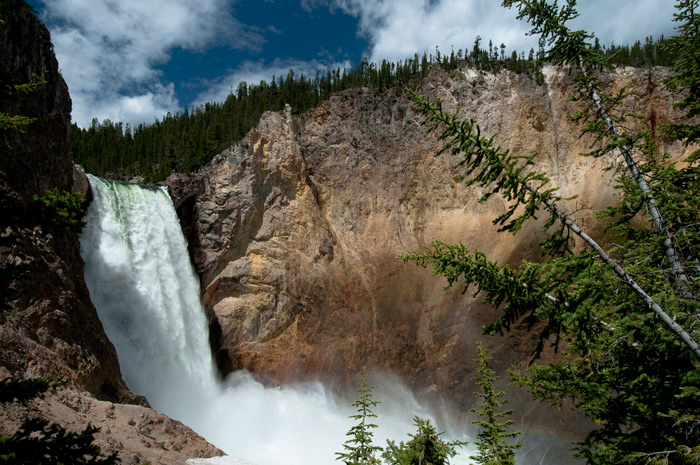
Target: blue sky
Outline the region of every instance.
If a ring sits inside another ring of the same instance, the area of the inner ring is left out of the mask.
[[[418,53],[470,48],[477,35],[496,44],[505,43],[509,50],[528,50],[536,44],[533,38],[526,36],[527,25],[515,19],[515,11],[503,9],[496,0],[28,0],[50,30],[62,73],[69,86],[73,103],[73,120],[83,127],[88,126],[93,117],[139,124],[210,101],[221,101],[242,81],[254,84],[286,73],[291,69],[309,76],[328,69],[351,67],[366,57],[371,61],[407,59]],[[604,43],[629,43],[648,35],[673,34],[673,0],[580,0],[578,27],[594,31]]]

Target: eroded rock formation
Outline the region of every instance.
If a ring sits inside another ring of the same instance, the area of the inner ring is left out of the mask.
[[[60,75],[48,32],[23,0],[7,0],[2,11],[7,12],[0,27],[0,83],[3,87],[0,112],[13,116],[20,115],[35,119],[20,132],[4,130],[0,133],[0,295],[0,379],[46,377],[67,382],[65,387],[26,408],[15,405],[1,405],[0,436],[11,436],[26,416],[39,416],[73,431],[82,431],[89,423],[103,428],[97,435],[97,443],[105,452],[118,451],[124,464],[138,464],[147,460],[154,464],[183,464],[188,457],[218,455],[222,453],[184,425],[140,405],[116,405],[111,402],[145,404],[145,400],[128,390],[121,377],[117,356],[104,331],[89,297],[83,277],[84,265],[79,253],[78,234],[61,229],[50,230],[36,218],[31,207],[34,197],[54,189],[69,191],[74,188],[73,167],[68,148],[71,102],[66,84]],[[14,96],[5,94],[9,86],[26,84],[33,80],[44,81],[31,92]]]
[[[444,280],[431,276],[431,272],[398,260],[396,256],[438,240],[462,242],[505,264],[538,257],[539,227],[530,223],[516,236],[498,233],[492,221],[507,205],[496,197],[479,204],[480,188],[465,188],[456,178],[454,156],[432,157],[440,146],[434,135],[426,136],[421,117],[407,98],[358,88],[336,94],[309,115],[295,119],[290,112],[268,113],[243,141],[218,155],[206,168],[192,177],[172,176],[169,183],[190,241],[194,262],[201,277],[203,299],[211,324],[211,338],[223,372],[245,368],[278,381],[330,374],[353,378],[363,365],[393,370],[421,392],[437,393],[464,403],[471,402],[473,359],[482,324],[495,318],[493,311],[459,288],[444,292]],[[478,118],[486,134],[498,134],[497,143],[515,152],[540,153],[537,163],[561,189],[563,196],[579,195],[568,204],[580,223],[595,229],[593,211],[614,199],[613,172],[604,171],[615,155],[602,159],[581,157],[591,143],[568,118],[574,108],[569,99],[572,78],[566,69],[545,68],[546,84],[539,85],[528,77],[505,72],[494,75],[465,68],[451,74],[435,68],[420,91],[442,99],[448,109],[461,106],[463,116]],[[672,97],[660,87],[665,70],[620,70],[610,75],[606,84],[612,91],[629,82],[638,94],[625,103],[630,111],[652,115],[650,120],[629,122],[657,127],[672,118]],[[533,344],[522,327],[514,330],[515,337],[485,339],[500,373]]]

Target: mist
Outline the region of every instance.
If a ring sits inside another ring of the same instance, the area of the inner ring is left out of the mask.
[[[124,379],[131,390],[145,396],[154,409],[182,422],[228,454],[258,465],[326,465],[334,461],[348,439],[347,432],[357,422],[349,417],[356,414],[354,393],[341,392],[332,378],[278,386],[264,385],[250,373],[242,371],[232,373],[222,380],[217,372],[208,343],[207,322],[199,300],[199,282],[189,260],[186,243],[170,198],[164,189],[89,177],[94,198],[84,218],[86,225],[80,237],[81,254],[85,262],[85,280],[105,331],[115,347]],[[378,369],[369,373],[368,383],[377,386],[371,396],[380,403],[374,410],[374,445],[385,447],[387,440],[408,441],[410,433],[415,433],[414,416],[430,420],[447,440],[469,440],[470,425],[461,412],[440,399],[417,398],[398,376]],[[560,442],[528,433],[533,438],[530,458],[520,463],[559,464],[567,462],[561,453],[551,454],[548,449],[562,450]],[[451,463],[466,463],[476,449],[471,443]]]
[[[223,384],[220,394],[206,401],[207,414],[199,417],[200,425],[188,424],[210,441],[228,453],[259,465],[288,464],[329,464],[335,461],[337,452],[342,452],[347,432],[357,422],[349,417],[357,413],[351,404],[355,399],[341,397],[318,381],[275,387],[264,386],[248,372],[240,371],[229,375]],[[373,399],[381,402],[373,411],[378,417],[370,420],[379,427],[373,430],[375,445],[385,446],[388,439],[398,442],[409,440],[408,433],[415,433],[413,418],[415,414],[436,424],[436,415],[417,401],[409,389],[393,377],[374,374],[369,377],[382,383],[373,392]],[[448,429],[450,436],[466,440],[463,433],[452,427]],[[438,424],[442,431],[445,425]]]

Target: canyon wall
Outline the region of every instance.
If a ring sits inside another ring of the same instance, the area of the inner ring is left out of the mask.
[[[90,300],[83,278],[83,263],[80,257],[77,234],[62,230],[49,231],[36,216],[32,208],[33,197],[55,189],[69,192],[73,187],[73,168],[67,140],[70,122],[71,102],[67,87],[59,72],[48,32],[24,1],[10,1],[6,8],[11,11],[0,31],[0,48],[3,58],[0,69],[3,86],[22,85],[38,80],[45,81],[28,93],[3,97],[1,111],[12,116],[21,115],[36,120],[17,131],[5,130],[2,134],[2,167],[0,171],[0,203],[3,213],[3,232],[0,244],[4,284],[0,334],[3,347],[0,362],[14,377],[47,376],[64,379],[84,388],[99,398],[114,400],[131,397],[121,379],[116,353],[104,333]]]
[[[192,176],[174,175],[168,182],[189,240],[193,261],[201,277],[203,300],[210,321],[212,344],[223,373],[245,368],[278,383],[308,377],[340,376],[341,383],[354,378],[363,366],[397,373],[419,392],[456,400],[465,411],[472,401],[475,343],[480,338],[495,358],[494,365],[501,376],[512,362],[523,359],[534,343],[522,326],[505,337],[482,337],[481,326],[499,314],[460,288],[444,291],[445,280],[396,257],[435,241],[462,242],[505,264],[539,257],[540,226],[530,223],[516,235],[498,233],[491,221],[508,206],[497,196],[480,204],[481,188],[463,186],[453,166],[459,159],[448,154],[433,158],[440,146],[435,135],[426,135],[422,117],[405,94],[380,93],[364,88],[337,93],[310,114],[297,117],[290,112],[267,113],[244,140],[218,155],[207,167]],[[465,68],[450,73],[435,67],[418,91],[443,101],[447,109],[461,108],[462,117],[478,119],[485,134],[497,134],[497,144],[521,154],[539,153],[535,167],[547,172],[564,197],[579,195],[568,203],[579,223],[596,231],[593,212],[614,200],[613,171],[604,170],[615,161],[616,154],[597,159],[580,156],[592,143],[568,117],[575,108],[570,99],[573,77],[564,69],[545,67],[545,84],[539,85],[529,77],[506,72],[492,74]],[[636,94],[625,102],[627,110],[652,116],[628,124],[659,126],[673,117],[673,97],[661,87],[666,70],[620,69],[608,75],[605,84],[611,92],[629,83]]]
[[[504,337],[482,337],[481,326],[499,314],[459,288],[444,291],[444,280],[396,256],[436,241],[462,242],[505,264],[539,257],[537,224],[530,224],[516,236],[498,233],[491,221],[508,206],[496,197],[479,204],[480,188],[463,186],[452,167],[459,159],[448,155],[433,158],[440,145],[434,135],[426,135],[421,117],[405,95],[357,88],[336,94],[311,113],[295,117],[291,111],[267,113],[244,140],[221,153],[201,171],[188,175],[172,175],[168,182],[190,244],[191,255],[202,282],[202,297],[210,324],[212,348],[223,374],[243,367],[274,383],[319,377],[350,384],[362,368],[397,373],[421,394],[438,396],[455,401],[463,412],[471,406],[476,339],[484,340],[499,374],[530,351],[533,342],[522,326]],[[0,30],[2,85],[25,84],[38,75],[45,81],[28,98],[0,101],[2,113],[37,118],[23,133],[2,132],[3,163],[0,169],[0,206],[3,212],[0,245],[2,305],[0,312],[0,378],[48,376],[67,380],[68,386],[38,403],[33,412],[80,430],[90,421],[104,428],[98,439],[107,450],[120,450],[125,463],[182,463],[185,457],[220,453],[187,428],[140,405],[115,405],[110,402],[144,403],[122,381],[114,348],[107,339],[87,294],[76,234],[66,231],[49,232],[25,217],[34,195],[75,188],[67,141],[71,102],[49,42],[49,34],[23,0],[8,0],[9,17]],[[545,67],[545,84],[507,72],[491,74],[465,68],[449,73],[435,67],[419,92],[444,101],[446,107],[479,120],[486,134],[498,134],[497,143],[510,150],[524,153],[539,152],[537,167],[547,171],[564,196],[579,195],[568,204],[581,224],[596,229],[592,211],[614,200],[613,171],[605,171],[616,155],[597,160],[578,156],[591,143],[567,117],[574,110],[569,98],[572,78],[566,70]],[[629,83],[637,94],[626,101],[628,111],[651,116],[629,124],[657,126],[674,119],[673,99],[660,85],[667,71],[622,69],[608,75],[605,86],[614,91]],[[24,412],[12,410],[0,424],[0,434],[7,433]],[[673,153],[683,148],[661,147]],[[549,427],[558,428],[561,417]]]
[[[40,417],[73,431],[82,431],[89,423],[102,429],[96,436],[96,443],[106,453],[118,451],[123,464],[184,464],[187,458],[217,455],[222,453],[185,426],[145,407],[145,399],[129,391],[121,376],[116,353],[105,333],[92,304],[83,278],[84,266],[79,253],[78,235],[71,231],[49,228],[34,208],[34,197],[55,189],[67,191],[77,187],[68,145],[71,105],[68,89],[60,73],[48,32],[24,0],[7,0],[3,6],[3,22],[0,26],[0,82],[2,94],[0,113],[11,116],[25,116],[34,120],[17,131],[5,129],[0,132],[0,341],[0,380],[45,377],[65,381],[65,386],[49,391],[45,397],[25,407],[16,404],[0,405],[0,436],[11,436],[27,417]],[[7,90],[34,81],[42,81],[30,92],[13,94]],[[112,402],[125,402],[132,405],[116,404]]]

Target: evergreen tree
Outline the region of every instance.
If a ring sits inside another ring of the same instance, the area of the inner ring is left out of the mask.
[[[0,102],[2,102],[4,107],[8,103],[16,100],[27,94],[34,92],[37,87],[46,83],[45,79],[45,75],[39,76],[33,75],[29,82],[21,83],[12,82],[9,76],[2,75],[0,78]],[[37,120],[24,115],[11,115],[4,111],[0,111],[0,136],[4,137],[0,146],[0,155],[11,149],[6,139],[8,133],[20,133],[24,132],[24,127]],[[7,1],[3,0],[0,3],[0,27],[4,27],[6,22],[7,15],[9,14]]]
[[[485,190],[484,199],[497,194],[509,201],[509,209],[493,221],[504,231],[516,233],[528,219],[537,217],[541,209],[548,213],[542,263],[523,262],[518,267],[501,266],[462,244],[452,245],[436,242],[429,248],[403,256],[446,277],[450,286],[462,280],[466,293],[472,283],[502,315],[484,330],[491,333],[506,331],[518,321],[538,330],[537,357],[548,345],[565,353],[558,363],[532,363],[526,370],[513,372],[514,381],[527,388],[536,398],[559,405],[567,402],[598,425],[577,446],[575,456],[594,464],[653,463],[687,464],[700,462],[700,358],[698,312],[700,285],[698,250],[700,243],[700,171],[697,152],[673,163],[659,151],[652,128],[628,132],[627,115],[617,109],[628,93],[606,94],[597,72],[614,63],[602,48],[599,52],[588,32],[569,29],[568,22],[576,17],[575,0],[567,0],[562,6],[542,0],[505,0],[504,6],[517,7],[519,17],[529,20],[549,61],[570,68],[575,80],[577,111],[573,116],[597,142],[588,156],[606,157],[611,153],[619,154],[624,163],[618,167],[611,156],[611,167],[618,170],[619,203],[599,213],[615,236],[614,242],[602,245],[576,222],[575,213],[563,210],[563,200],[545,174],[533,170],[535,154],[511,154],[496,144],[496,136],[486,137],[475,120],[464,121],[443,110],[441,103],[414,96],[431,131],[437,131],[444,144],[440,153],[449,152],[463,156],[458,165],[467,184],[477,184]],[[695,0],[678,2],[681,39],[675,43],[681,56],[692,56],[698,49],[685,51],[683,44],[694,44]],[[693,85],[693,63],[677,62],[678,82],[688,90],[688,103],[700,93]],[[693,131],[677,132],[680,139],[692,143],[699,141]]]
[[[478,375],[475,381],[482,391],[474,393],[483,399],[479,409],[472,409],[472,411],[480,416],[481,420],[471,422],[480,428],[477,438],[478,455],[469,457],[478,464],[491,465],[515,465],[515,450],[523,445],[521,443],[509,444],[507,440],[517,437],[520,433],[507,430],[514,424],[513,420],[503,420],[511,415],[514,410],[499,410],[509,401],[502,399],[505,395],[504,391],[495,392],[493,385],[498,379],[488,365],[491,358],[487,356],[479,341],[477,348]]]
[[[700,14],[698,0],[681,0],[675,5],[678,12],[674,16],[675,21],[680,23],[678,27],[679,35],[666,42],[662,48],[668,54],[679,57],[673,66],[675,73],[668,81],[669,87],[677,91],[686,90],[685,98],[678,106],[685,109],[688,115],[688,122],[672,125],[665,129],[675,139],[690,143],[700,140],[700,126],[693,122],[700,113],[700,76],[698,72],[700,68]]]
[[[223,103],[208,103],[174,115],[170,114],[150,125],[141,124],[133,128],[118,122],[94,120],[89,128],[83,130],[76,125],[71,126],[69,139],[74,160],[85,167],[88,172],[107,177],[123,179],[140,176],[147,182],[163,181],[172,171],[192,171],[201,167],[222,150],[244,137],[257,123],[264,111],[280,111],[289,103],[296,113],[302,114],[317,106],[334,92],[357,87],[369,87],[380,93],[399,95],[408,87],[416,88],[435,63],[447,71],[456,70],[459,66],[470,65],[480,69],[496,72],[504,69],[528,75],[541,85],[545,80],[540,68],[544,60],[543,51],[535,56],[533,50],[527,59],[516,54],[506,59],[504,44],[497,48],[490,40],[489,49],[481,49],[481,37],[477,37],[471,52],[457,53],[443,54],[436,50],[437,61],[424,53],[421,60],[416,53],[413,59],[395,62],[368,63],[365,59],[356,68],[328,70],[324,76],[319,71],[312,80],[291,70],[284,76],[273,76],[271,83],[263,81],[256,85],[241,82]],[[670,52],[661,51],[664,45],[663,37],[655,42],[647,36],[644,48],[633,48],[635,64],[646,66],[669,63]],[[632,58],[629,46],[612,46],[604,51],[611,64],[630,65]],[[6,115],[0,114],[0,128],[5,124]],[[21,122],[16,118],[12,124]]]
[[[366,370],[361,371],[362,386],[357,391],[361,397],[351,405],[357,408],[357,414],[349,417],[357,421],[357,424],[352,427],[346,435],[351,438],[344,443],[344,448],[345,452],[338,452],[336,460],[341,460],[348,465],[360,465],[379,464],[380,462],[376,455],[383,448],[372,445],[373,435],[372,429],[377,428],[376,424],[371,423],[372,419],[378,416],[371,410],[380,403],[372,399],[372,392],[376,386],[368,386]]]
[[[431,425],[429,420],[424,420],[416,416],[413,421],[417,428],[417,432],[413,435],[409,434],[411,438],[407,443],[402,442],[397,446],[394,441],[387,441],[387,446],[382,454],[382,456],[387,464],[394,465],[449,465],[449,458],[456,456],[456,448],[468,445],[463,441],[445,441],[440,438],[442,433],[438,433],[435,427]]]
[[[28,83],[20,84],[14,84],[10,83],[5,79],[0,79],[0,98],[5,102],[20,98],[25,95],[34,91],[37,87],[42,85],[46,82],[43,76],[38,76],[34,75]],[[24,133],[24,127],[36,121],[36,119],[21,115],[10,115],[4,112],[0,112],[0,134],[11,133]],[[11,148],[5,141],[3,151]],[[0,19],[0,27],[4,21]]]

